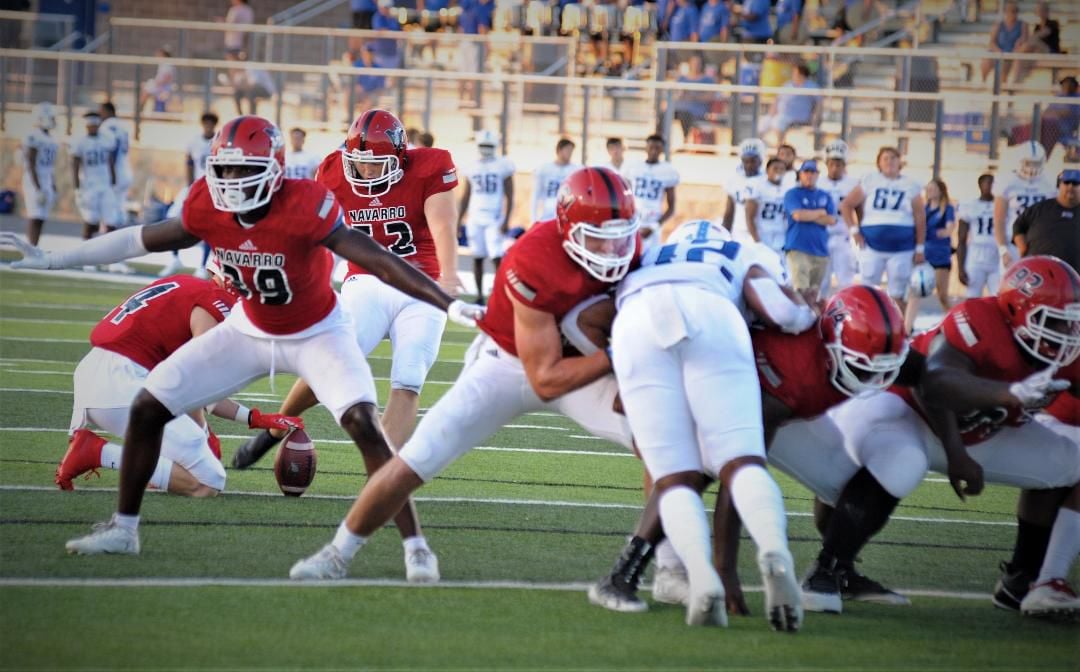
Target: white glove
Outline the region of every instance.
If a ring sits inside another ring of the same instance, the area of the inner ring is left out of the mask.
[[[1057,367],[1052,367],[1031,375],[1019,382],[1011,384],[1008,389],[1010,394],[1014,397],[1027,409],[1036,409],[1043,408],[1051,402],[1056,394],[1069,388],[1071,384],[1069,380],[1052,378],[1057,372]]]
[[[0,244],[13,247],[22,254],[23,259],[12,262],[11,267],[18,269],[47,269],[52,268],[52,255],[41,250],[15,234],[10,232],[0,232]]]
[[[808,306],[800,304],[794,320],[789,324],[782,327],[782,331],[786,333],[795,335],[800,334],[807,330],[816,324],[818,320],[817,314]]]
[[[48,200],[48,195],[46,192],[39,190],[36,195],[35,201],[37,206],[43,207],[47,204]]]
[[[482,319],[485,313],[485,307],[479,305],[466,303],[456,299],[448,306],[447,310],[448,318],[456,324],[468,327],[475,327],[477,322]]]

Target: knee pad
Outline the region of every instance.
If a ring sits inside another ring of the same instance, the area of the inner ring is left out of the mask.
[[[435,354],[414,349],[411,353],[394,354],[391,369],[391,388],[404,390],[420,394],[425,380],[435,359]]]
[[[926,475],[928,468],[928,459],[925,449],[914,443],[903,441],[890,441],[888,432],[882,432],[868,437],[864,440],[874,446],[862,449],[863,465],[889,494],[898,499],[903,499],[916,489]]]

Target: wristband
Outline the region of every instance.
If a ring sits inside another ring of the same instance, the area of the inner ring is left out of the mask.
[[[915,249],[915,253],[918,254],[924,254],[925,250],[925,245],[923,244],[916,244]]]
[[[999,253],[1003,254],[1007,254],[1010,253],[1009,247],[1005,244],[1002,244],[998,246]]]
[[[251,410],[241,404],[234,402],[238,406],[234,416],[234,421],[244,423],[250,425],[250,418]]]

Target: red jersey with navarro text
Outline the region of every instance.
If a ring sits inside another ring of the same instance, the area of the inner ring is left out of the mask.
[[[436,280],[440,277],[440,269],[433,236],[428,226],[424,209],[425,200],[432,195],[453,190],[458,184],[457,175],[451,156],[446,150],[431,148],[407,149],[402,179],[391,187],[388,193],[377,197],[357,196],[345,177],[341,150],[334,151],[323,160],[315,179],[334,193],[344,210],[346,224],[371,236],[381,245]],[[362,268],[350,262],[348,276],[367,272]]]
[[[613,284],[596,279],[569,257],[563,248],[563,239],[555,220],[547,220],[533,225],[507,252],[497,270],[493,289],[485,316],[478,324],[478,328],[485,332],[504,350],[517,356],[514,329],[514,311],[508,293],[524,305],[553,315],[557,323],[581,301],[611,289]]]
[[[982,297],[968,300],[951,309],[939,326],[914,338],[911,343],[911,348],[925,355],[935,337],[941,333],[949,345],[966,355],[975,364],[975,376],[1003,382],[1018,382],[1039,370],[1025,357],[998,306],[996,297]],[[1025,413],[1010,412],[1002,407],[980,409],[958,416],[959,426],[965,445],[974,445],[994,435],[1003,425],[1019,426],[1029,421],[1031,417]],[[902,397],[910,406],[923,415],[922,409],[908,388],[892,387],[889,391]]]
[[[1057,372],[1054,377],[1058,379],[1069,380],[1072,384],[1071,388],[1061,392],[1044,411],[1063,423],[1076,427],[1080,427],[1080,382],[1080,358],[1073,361],[1071,365]]]
[[[192,338],[190,319],[192,310],[197,307],[203,308],[218,322],[224,320],[236,298],[208,280],[203,280],[185,275],[175,275],[157,281],[136,292],[106,315],[95,327],[89,337],[92,345],[121,355],[150,370]]]
[[[813,328],[797,335],[786,334],[776,328],[754,329],[751,332],[760,385],[763,391],[775,397],[792,411],[794,418],[811,419],[850,398],[830,383],[829,356],[818,329]]]
[[[182,215],[184,228],[210,245],[217,255],[223,269],[242,298],[244,313],[255,327],[270,334],[285,335],[300,332],[325,318],[337,303],[330,282],[332,257],[321,243],[344,221],[341,209],[332,193],[314,181],[285,179],[281,188],[272,198],[268,214],[251,227],[242,225],[235,214],[217,210],[213,204],[204,177],[192,184]]]

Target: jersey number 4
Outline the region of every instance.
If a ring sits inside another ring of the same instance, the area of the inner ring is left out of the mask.
[[[293,297],[285,272],[281,268],[271,267],[259,267],[254,269],[253,280],[254,288],[249,288],[243,279],[242,273],[238,267],[229,264],[221,263],[222,268],[236,291],[246,300],[252,300],[256,292],[262,305],[282,305],[289,304]]]
[[[180,287],[179,283],[171,282],[147,287],[131,296],[122,304],[117,312],[110,320],[112,324],[119,325],[129,316],[147,307],[150,301],[161,297],[175,290]]]
[[[390,221],[383,224],[384,230],[387,235],[394,235],[398,238],[386,248],[397,256],[410,256],[417,253],[412,230],[408,223],[404,221]],[[369,236],[373,235],[372,224],[354,224],[353,227]]]

